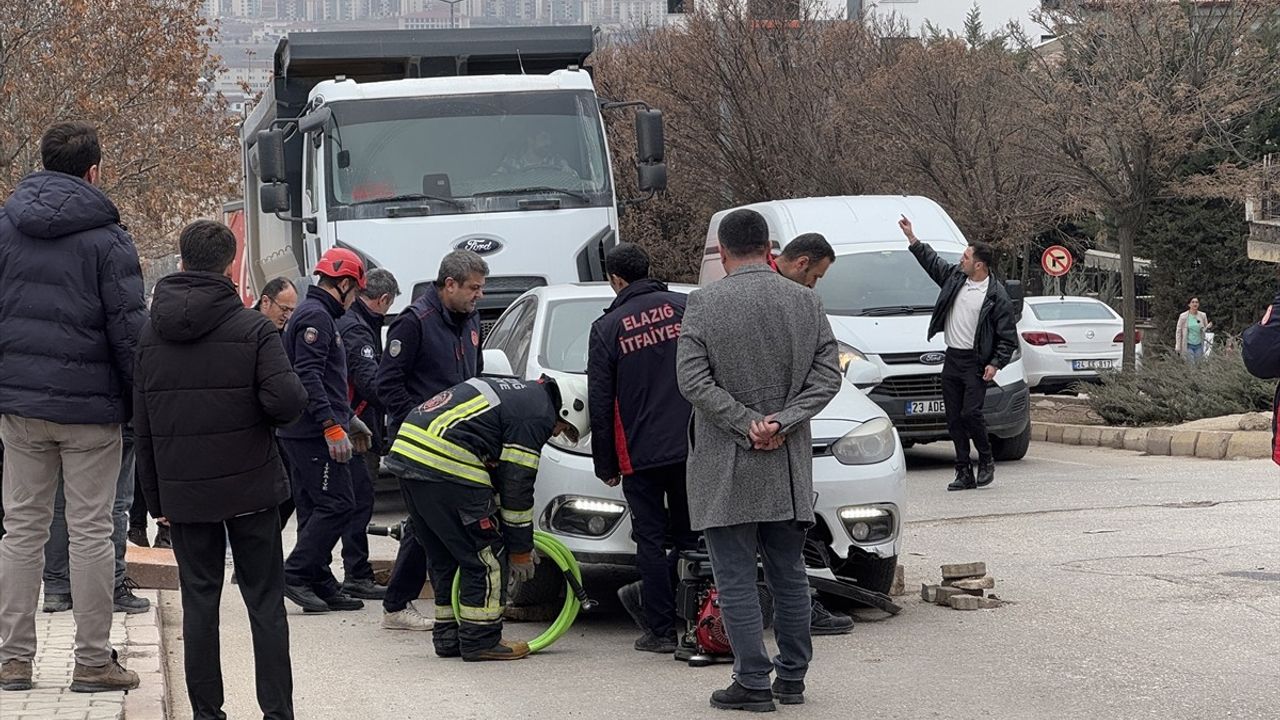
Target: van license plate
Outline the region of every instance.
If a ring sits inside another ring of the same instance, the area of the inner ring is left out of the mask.
[[[921,415],[945,414],[945,403],[941,400],[934,400],[932,401],[914,401],[906,403],[906,415],[910,416]]]
[[[1114,368],[1116,362],[1112,359],[1095,359],[1091,360],[1076,360],[1072,361],[1072,365],[1073,371],[1100,370],[1109,370]]]

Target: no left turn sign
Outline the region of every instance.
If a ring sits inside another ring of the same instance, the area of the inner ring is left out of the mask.
[[[1068,273],[1073,265],[1073,257],[1069,250],[1059,245],[1052,245],[1045,250],[1042,257],[1042,266],[1045,273],[1053,277],[1061,277]]]

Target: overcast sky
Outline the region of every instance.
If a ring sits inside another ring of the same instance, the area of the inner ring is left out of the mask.
[[[895,12],[908,20],[913,28],[918,29],[927,19],[946,29],[960,31],[966,15],[973,4],[973,0],[864,0],[864,6],[871,12],[880,13]],[[981,11],[984,25],[989,29],[1002,25],[1011,19],[1021,22],[1028,32],[1038,35],[1039,29],[1032,26],[1028,14],[1039,5],[1038,0],[978,0],[977,4]]]

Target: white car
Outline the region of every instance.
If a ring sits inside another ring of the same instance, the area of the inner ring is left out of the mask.
[[[1123,322],[1121,316],[1106,304],[1094,298],[1079,296],[1026,297],[1022,318],[1017,326],[1028,386],[1042,392],[1053,392],[1068,389],[1080,382],[1098,382],[1099,373],[1120,368],[1123,348]],[[1137,353],[1141,355],[1142,333],[1140,329],[1136,333]]]
[[[853,578],[863,587],[887,593],[901,548],[906,467],[901,443],[887,415],[853,384],[868,385],[879,383],[878,371],[872,364],[860,361],[847,371],[840,393],[813,422],[815,510],[818,518],[812,533],[821,542],[837,575]],[[614,293],[605,282],[539,287],[522,294],[501,316],[483,343],[485,373],[536,378],[546,369],[575,373],[586,372],[590,325],[614,299]],[[535,491],[536,528],[557,535],[583,563],[633,564],[635,550],[628,507],[620,487],[609,487],[595,477],[588,436],[575,446],[555,437],[543,450]],[[547,599],[545,594],[556,593],[564,581],[544,562],[535,581],[515,591],[515,602],[525,604]],[[672,285],[674,292],[692,292],[696,287]]]

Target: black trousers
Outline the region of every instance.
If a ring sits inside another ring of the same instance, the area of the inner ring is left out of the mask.
[[[948,431],[954,443],[957,469],[971,467],[970,440],[977,450],[980,460],[989,461],[993,455],[983,413],[986,394],[986,384],[982,377],[985,367],[975,352],[947,348],[941,377]]]
[[[148,525],[148,511],[146,505],[144,493],[138,475],[134,472],[134,483],[135,483],[133,500],[130,509],[128,526],[130,530],[140,529],[145,531]]]
[[[282,502],[278,509],[280,521],[280,526],[282,531],[287,523],[294,513],[295,509],[294,502],[291,495]],[[290,484],[292,487],[292,472],[288,456],[284,448],[282,439],[277,436],[276,440],[279,453],[287,475],[290,479]]]
[[[351,473],[353,490],[354,510],[350,517],[348,525],[341,538],[344,573],[344,581],[373,579],[374,575],[369,559],[369,547],[367,529],[373,514],[374,496],[373,478],[370,474],[370,462],[367,454],[355,455],[348,465]]]
[[[418,541],[424,546],[428,560],[428,571],[435,595],[436,613],[433,641],[438,654],[479,652],[496,646],[502,638],[502,616],[506,600],[507,573],[500,559],[503,549],[493,489],[478,485],[471,487],[450,481],[405,480],[402,487]],[[455,617],[451,604],[454,576],[461,572],[459,594],[461,617]]]
[[[396,557],[383,602],[383,607],[386,612],[398,612],[406,608],[408,603],[419,597],[428,578],[427,555],[422,543],[417,539],[412,516],[404,527]],[[401,481],[403,495],[405,481]],[[406,509],[409,504],[406,496]]]
[[[322,439],[284,439],[282,443],[288,455],[297,520],[297,539],[293,550],[285,562],[285,579],[288,584],[309,587],[321,598],[331,598],[340,592],[340,587],[330,568],[332,552],[349,525],[355,506],[352,484],[351,463],[338,463],[330,459],[327,443]]]
[[[225,547],[229,540],[241,594],[249,615],[254,654],[257,698],[265,720],[290,720],[294,717],[288,623],[284,603],[284,582],[278,513],[270,510],[211,523],[171,523],[171,536],[179,574],[183,610],[184,660],[188,693],[195,720],[225,720],[223,682],[220,664],[219,607],[225,572]]]
[[[642,578],[642,604],[647,625],[653,634],[665,636],[671,633],[676,622],[675,605],[675,580],[679,551],[697,549],[697,534],[690,529],[687,498],[685,465],[681,463],[639,471],[623,479],[623,491],[632,513],[632,536],[636,544],[636,562]]]

